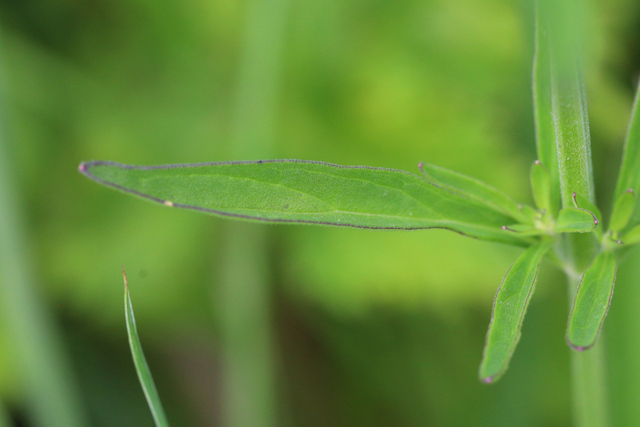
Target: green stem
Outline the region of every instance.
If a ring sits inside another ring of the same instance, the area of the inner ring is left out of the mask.
[[[224,376],[224,425],[231,427],[251,426],[266,427],[278,425],[277,419],[274,350],[271,324],[270,277],[268,266],[268,233],[264,226],[244,223],[223,224],[222,237],[224,254],[220,268],[220,305]],[[239,71],[238,87],[234,108],[230,155],[233,160],[242,160],[271,157],[280,73],[280,67],[288,0],[250,0],[247,5],[243,50]]]
[[[602,330],[596,345],[589,350],[580,352],[572,350],[571,364],[572,390],[573,394],[572,399],[574,419],[574,424],[581,427],[606,427],[610,425],[609,405],[607,391],[605,352],[604,344],[605,336]],[[569,301],[573,303],[579,280],[569,278]]]
[[[11,171],[12,161],[8,153],[8,148],[4,139],[0,137],[0,319],[6,326],[14,352],[18,357],[17,361],[27,398],[27,409],[33,425],[44,426],[84,426],[89,425],[83,411],[80,398],[63,345],[63,340],[49,306],[44,303],[33,274],[34,268],[30,261],[26,230],[22,221],[24,216],[19,205],[17,190],[13,184],[18,181]]]
[[[547,132],[541,136],[549,137],[555,134],[560,192],[563,207],[573,206],[573,196],[574,192],[588,199],[595,204],[589,125],[584,79],[580,51],[580,21],[581,5],[579,0],[538,0],[538,58],[542,60],[541,65],[535,72],[536,79],[543,85],[550,83],[551,110],[554,132],[546,128]],[[604,374],[606,369],[603,346],[604,339],[601,335],[598,344],[586,352],[572,352],[572,378],[574,419],[577,426],[609,426],[608,389]],[[579,278],[592,261],[597,249],[597,243],[592,233],[584,235],[574,234],[563,236],[558,255],[562,258],[569,280],[570,305],[574,300]],[[536,90],[537,119],[544,125],[546,116],[544,109],[549,103],[544,103],[546,94]],[[551,150],[549,141],[543,141],[543,148]],[[550,80],[543,76],[548,65]],[[548,49],[548,56],[543,55]]]

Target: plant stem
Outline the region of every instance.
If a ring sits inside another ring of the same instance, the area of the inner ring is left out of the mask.
[[[27,407],[30,420],[36,426],[88,426],[65,351],[62,338],[50,309],[43,301],[33,276],[34,269],[28,255],[27,234],[22,222],[23,215],[19,206],[16,190],[12,184],[17,181],[10,171],[12,162],[9,156],[6,141],[0,137],[0,319],[6,326],[17,362],[27,399]]]
[[[609,406],[607,391],[606,369],[604,341],[605,337],[602,330],[597,342],[590,350],[580,352],[572,350],[571,365],[573,401],[574,424],[581,427],[605,427],[610,425]],[[569,278],[569,302],[573,302],[579,281]]]
[[[547,49],[551,88],[551,109],[554,125],[559,175],[560,193],[563,207],[573,206],[573,192],[595,203],[588,114],[580,48],[579,16],[582,11],[580,2],[572,0],[538,0],[538,56],[546,61],[546,57],[540,49]],[[608,390],[605,372],[606,368],[603,346],[604,338],[601,334],[598,342],[592,349],[582,352],[572,351],[572,382],[574,418],[576,426],[609,426]],[[592,261],[597,250],[597,242],[590,232],[586,235],[575,234],[563,236],[558,255],[562,258],[569,280],[569,302],[573,304],[579,278]],[[545,70],[536,68],[536,78],[540,78]],[[544,111],[538,111],[538,120],[544,119]],[[537,106],[545,107],[536,97]]]
[[[224,425],[231,427],[251,426],[268,427],[277,425],[275,361],[271,322],[270,278],[267,253],[268,233],[264,226],[244,223],[224,223],[222,232],[223,253],[219,274],[220,284],[219,303],[223,349],[224,387]],[[288,0],[250,0],[247,5],[243,48],[233,117],[230,156],[235,160],[271,157],[273,133],[277,107],[277,95],[280,78],[280,67]]]

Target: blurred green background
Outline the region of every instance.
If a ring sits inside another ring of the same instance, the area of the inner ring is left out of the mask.
[[[243,228],[246,242],[256,236],[261,292],[243,286],[232,298],[224,281],[251,267],[252,259],[230,249],[236,232],[223,220],[180,210],[160,208],[96,185],[76,172],[80,160],[113,160],[136,165],[255,159],[267,156],[397,168],[416,172],[419,160],[437,164],[481,179],[528,203],[528,169],[535,156],[531,86],[533,47],[533,3],[513,0],[304,0],[110,0],[0,1],[1,156],[0,219],[4,224],[0,269],[0,411],[19,426],[62,425],[60,419],[39,416],[47,396],[75,407],[78,425],[109,426],[153,425],[129,353],[124,321],[121,265],[127,269],[139,333],[170,421],[177,426],[243,425],[230,412],[265,406],[252,425],[305,426],[561,426],[570,424],[569,350],[563,341],[567,313],[566,286],[560,273],[544,265],[523,329],[523,336],[506,376],[493,387],[482,385],[476,378],[495,289],[520,249],[471,240],[447,231],[390,232],[268,225]],[[631,0],[593,2],[586,16],[585,60],[598,197],[606,213],[640,66],[640,6]],[[635,261],[620,273],[610,317],[612,403],[615,414],[625,414],[624,399],[639,398],[629,379],[637,375],[639,320],[633,317]],[[232,362],[237,352],[254,357],[263,373],[233,393]],[[233,336],[233,322],[251,317],[264,332],[260,339]],[[260,307],[257,312],[228,309],[228,297]],[[47,362],[67,386],[40,373]],[[240,343],[230,354],[226,343]]]

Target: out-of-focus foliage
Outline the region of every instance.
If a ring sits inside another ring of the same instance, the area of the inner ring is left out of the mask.
[[[211,294],[215,292],[215,262],[223,249],[217,240],[220,220],[155,206],[97,187],[76,172],[80,160],[109,159],[132,164],[151,164],[235,160],[228,157],[232,103],[238,77],[240,36],[249,1],[43,1],[0,3],[0,38],[7,132],[16,188],[23,203],[31,256],[42,295],[62,328],[88,412],[97,426],[152,424],[128,354],[121,304],[120,266],[124,264],[136,289],[136,317],[148,358],[169,417],[183,425],[216,425],[220,419],[219,350]],[[519,249],[481,243],[446,231],[384,232],[270,225],[272,232],[273,295],[281,384],[279,392],[283,425],[566,425],[569,416],[568,351],[564,343],[567,303],[563,280],[542,268],[535,301],[529,309],[518,354],[511,362],[511,373],[492,389],[477,383],[477,371],[494,291]],[[528,169],[535,155],[530,83],[533,41],[531,4],[504,0],[354,1],[293,1],[288,19],[277,116],[275,156],[416,170],[418,161],[428,161],[478,178],[529,204]],[[592,30],[586,43],[587,82],[598,198],[610,200],[640,59],[639,7],[629,0],[617,0],[594,8],[586,21]],[[19,362],[0,324],[0,397],[15,418],[25,418]]]

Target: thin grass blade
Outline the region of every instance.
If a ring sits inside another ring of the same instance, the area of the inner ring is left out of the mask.
[[[141,343],[137,331],[127,278],[123,268],[123,274],[125,293],[124,299],[125,307],[125,315],[129,342],[135,367],[146,399],[157,427],[166,427],[169,425],[165,414],[154,382],[143,352]]]
[[[552,244],[548,242],[541,242],[532,246],[523,253],[511,267],[505,276],[497,292],[493,306],[492,318],[490,323],[485,345],[483,358],[480,368],[480,380],[486,383],[493,383],[505,372],[520,337],[521,326],[531,297],[534,291],[537,274],[542,259]]]
[[[616,265],[614,256],[611,251],[604,251],[599,254],[584,274],[577,291],[569,318],[566,336],[567,343],[573,348],[580,351],[590,348],[594,345],[608,311],[613,293],[616,273]]]
[[[595,215],[589,210],[572,207],[568,207],[561,210],[556,221],[555,231],[559,233],[587,233],[595,230],[599,223]]]
[[[155,166],[134,166],[108,162],[91,162],[80,164],[80,171],[97,182],[170,207],[184,208],[237,219],[285,223],[297,223],[377,229],[412,229],[444,228],[477,238],[523,246],[527,246],[527,239],[501,229],[503,225],[512,223],[513,219],[490,208],[484,204],[429,182],[419,176],[398,170],[357,166],[342,166],[320,162],[289,160],[235,162]]]

